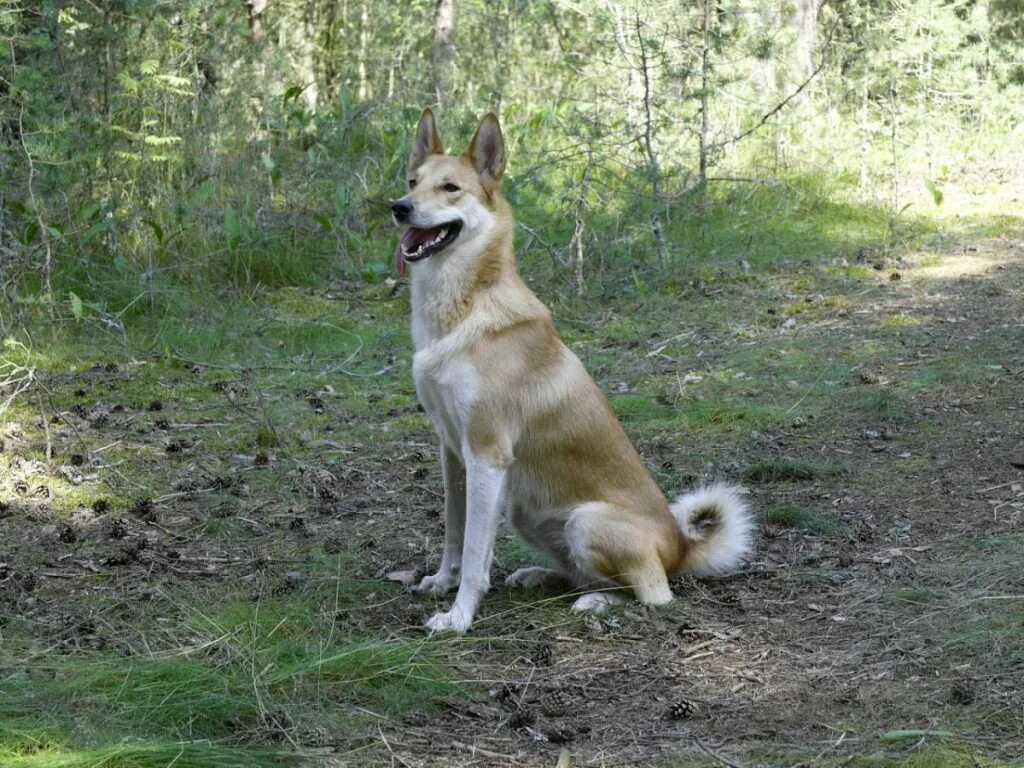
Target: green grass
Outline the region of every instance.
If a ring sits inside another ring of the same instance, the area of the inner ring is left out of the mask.
[[[496,544],[494,558],[495,565],[511,572],[519,568],[534,565],[543,565],[545,561],[544,557],[516,536],[500,536]]]
[[[747,399],[732,398],[723,393],[711,400],[692,398],[682,399],[672,404],[663,403],[647,395],[611,395],[610,400],[614,410],[630,431],[636,431],[643,435],[663,431],[667,428],[672,428],[695,432],[703,430],[724,431],[739,427],[763,428],[772,423],[776,411],[769,406]]]
[[[832,758],[822,764],[828,766],[853,766],[857,768],[1008,768],[1015,764],[988,758],[971,751],[947,747],[927,746],[922,748],[916,748],[896,754],[873,755],[848,758]],[[918,738],[911,743],[915,745],[922,739]]]
[[[902,314],[896,314],[884,318],[880,323],[881,328],[895,330],[907,328],[916,328],[922,324],[922,320],[919,318]]]
[[[895,588],[887,594],[888,598],[900,602],[915,604],[927,604],[935,602],[943,597],[942,593],[930,587],[919,585],[910,585],[902,587]]]
[[[844,403],[859,414],[864,419],[891,422],[899,422],[905,420],[908,415],[908,407],[904,400],[904,396],[897,391],[889,388],[863,387],[854,387],[843,398]]]
[[[37,736],[23,732],[17,736],[21,743],[16,746],[0,744],[0,763],[6,768],[170,768],[255,768],[298,765],[303,763],[302,754],[290,750],[268,748],[223,746],[206,741],[182,742],[135,741],[101,747],[76,748],[44,734]]]
[[[314,743],[328,733],[334,738],[353,735],[367,721],[368,713],[390,718],[413,706],[424,706],[457,690],[453,675],[446,663],[444,639],[387,639],[354,635],[335,623],[336,611],[365,601],[365,593],[382,585],[374,582],[341,582],[319,570],[314,560],[307,592],[255,601],[228,601],[208,611],[180,598],[163,602],[158,612],[176,611],[172,627],[159,623],[127,640],[132,652],[53,652],[14,627],[0,649],[0,724],[0,755],[10,761],[1,764],[33,766],[67,765],[164,766],[180,751],[179,764],[218,766],[275,764],[296,758],[288,743]],[[281,742],[282,748],[266,749],[266,742]]]
[[[792,506],[785,505],[770,508],[764,512],[763,521],[768,524],[786,528],[791,528],[814,533],[834,533],[842,529],[842,525],[835,520],[815,511]]]
[[[932,635],[952,658],[971,653],[973,648],[988,647],[991,663],[999,657],[1016,664],[1024,663],[1024,600],[1018,595],[1015,599],[1001,600],[981,600],[970,605],[970,611],[959,611],[955,620],[934,620],[930,627]]]
[[[777,482],[785,482],[808,481],[836,477],[842,475],[844,470],[839,466],[832,464],[824,464],[790,460],[765,460],[751,465],[744,470],[743,477],[745,481],[759,484]]]

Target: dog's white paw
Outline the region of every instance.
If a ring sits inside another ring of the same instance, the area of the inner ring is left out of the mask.
[[[445,594],[459,585],[459,581],[455,575],[438,572],[437,574],[423,577],[420,582],[409,589],[413,592],[440,595]]]
[[[505,580],[506,586],[524,589],[530,589],[556,581],[561,581],[565,578],[556,570],[540,567],[525,567],[517,570],[508,576]]]
[[[590,592],[582,595],[576,600],[571,608],[572,612],[578,614],[585,613],[600,614],[606,611],[611,606],[624,604],[625,600],[621,595],[613,592]]]
[[[441,632],[450,631],[458,634],[462,634],[466,632],[472,622],[472,616],[465,613],[453,607],[453,609],[447,612],[440,612],[431,617],[426,623],[426,627],[433,632]]]

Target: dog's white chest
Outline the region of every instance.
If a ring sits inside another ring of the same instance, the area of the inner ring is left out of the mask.
[[[432,345],[417,352],[414,358],[414,377],[418,396],[444,445],[461,457],[463,453],[471,412],[479,391],[479,375],[472,363],[455,359],[438,364],[431,364]]]

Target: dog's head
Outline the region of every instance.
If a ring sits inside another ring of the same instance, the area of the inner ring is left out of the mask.
[[[396,254],[396,265],[401,272],[405,262],[413,263],[456,252],[464,245],[470,246],[492,236],[495,230],[498,208],[502,204],[499,187],[505,164],[505,147],[497,117],[491,112],[483,118],[467,150],[460,156],[446,155],[430,108],[423,111],[419,120],[407,172],[407,194],[390,204],[395,224],[408,226],[401,239]]]

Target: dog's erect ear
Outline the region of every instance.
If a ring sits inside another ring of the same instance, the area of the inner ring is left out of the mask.
[[[500,180],[505,167],[505,146],[498,119],[494,113],[488,113],[482,120],[471,142],[466,154],[479,174],[485,177],[489,177],[496,181]]]
[[[412,151],[409,160],[408,167],[410,171],[417,169],[431,154],[444,154],[444,148],[436,126],[436,122],[433,113],[429,108],[425,108],[421,114],[417,127]]]

